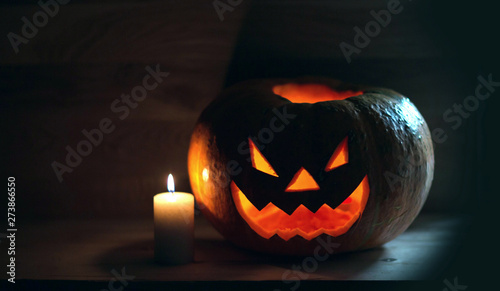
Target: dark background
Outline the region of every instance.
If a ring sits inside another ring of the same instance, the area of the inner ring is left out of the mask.
[[[473,227],[464,229],[463,245],[454,262],[450,262],[450,277],[460,273],[463,278],[479,272],[462,266],[482,263],[490,254],[485,251],[494,247],[490,233],[497,229],[495,212],[496,198],[493,187],[496,154],[492,140],[497,132],[494,110],[500,92],[495,92],[455,130],[443,120],[443,113],[456,103],[461,104],[466,96],[474,94],[478,76],[493,75],[493,80],[500,80],[499,66],[498,24],[493,1],[464,2],[415,0],[400,1],[404,11],[392,16],[391,23],[347,64],[339,47],[340,42],[354,43],[354,26],[364,27],[372,18],[369,11],[385,9],[388,1],[255,1],[245,0],[220,20],[210,1],[70,1],[26,44],[19,45],[19,53],[15,54],[6,36],[10,32],[21,34],[21,16],[30,19],[39,8],[35,1],[4,2],[0,7],[0,101],[2,121],[2,177],[15,176],[17,188],[17,215],[20,219],[136,217],[152,217],[152,196],[166,190],[165,182],[168,173],[174,174],[178,191],[190,191],[186,160],[191,131],[199,114],[223,88],[239,81],[253,78],[313,75],[329,76],[346,81],[391,88],[409,97],[419,109],[431,129],[442,128],[449,137],[444,143],[435,144],[435,179],[423,212],[466,215],[471,217]],[[64,174],[61,184],[50,166],[53,161],[64,162],[68,145],[74,148],[83,137],[81,130],[96,128],[103,117],[111,118],[116,127],[72,173]],[[157,66],[171,74],[122,122],[110,109],[111,102],[142,82],[146,65]]]

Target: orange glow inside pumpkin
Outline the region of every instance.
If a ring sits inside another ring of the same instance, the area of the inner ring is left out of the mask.
[[[215,196],[219,191],[216,184],[213,182],[214,178],[209,166],[210,162],[209,157],[206,153],[206,149],[208,148],[209,140],[205,138],[201,135],[193,135],[189,149],[188,160],[188,164],[189,174],[192,175],[191,184],[191,188],[195,194],[196,201],[199,207],[203,209],[214,209],[216,206],[216,201]],[[223,213],[213,211],[211,214],[218,219],[223,219]]]
[[[229,184],[233,200],[240,215],[257,234],[264,238],[270,238],[276,234],[284,240],[288,240],[297,235],[307,240],[311,240],[324,233],[333,236],[339,236],[347,232],[362,214],[366,205],[370,190],[367,176],[366,175],[357,187],[339,206],[333,209],[325,203],[315,212],[310,211],[306,206],[301,205],[290,215],[278,208],[271,202],[259,211],[247,198],[233,181]],[[290,84],[277,85],[272,88],[273,93],[289,100],[294,103],[314,103],[327,101],[342,100],[363,94],[363,91],[335,91],[328,86],[317,84]],[[215,205],[212,198],[213,186],[210,182],[208,170],[199,166],[208,163],[201,149],[203,143],[200,139],[191,144],[190,150],[189,171],[195,173],[197,177],[191,185],[200,196],[198,200],[210,209],[214,209]],[[295,175],[285,191],[290,192],[319,190],[319,186],[314,179],[305,169],[301,168]],[[279,176],[251,139],[249,139],[249,143],[252,165],[255,169],[267,174],[277,177]],[[330,171],[348,162],[348,151],[347,138],[345,138],[337,148],[325,167],[325,171]],[[211,214],[219,218],[224,218],[216,212]],[[205,161],[200,161],[203,156]]]
[[[320,188],[319,186],[309,172],[307,172],[303,167],[295,174],[290,183],[287,187],[285,191],[288,192],[309,191],[314,190],[319,190]]]
[[[260,211],[250,202],[244,194],[232,180],[231,185],[231,190],[234,201],[239,213],[243,218],[256,233],[265,238],[269,238],[276,234],[286,241],[295,236],[299,235],[308,241],[324,233],[333,236],[338,236],[346,233],[355,222],[361,215],[365,207],[369,194],[369,189],[368,178],[366,175],[362,181],[348,198],[340,205],[333,209],[325,203],[314,213],[302,204],[290,215],[289,215],[271,203],[267,205]]]
[[[242,217],[256,233],[265,238],[269,238],[276,234],[286,241],[297,235],[310,240],[324,233],[334,236],[338,236],[347,232],[354,223],[362,214],[369,195],[368,177],[366,176],[350,196],[343,201],[337,208],[333,209],[325,203],[315,212],[310,211],[306,206],[300,205],[290,216],[270,202],[260,211],[252,204],[232,180],[231,185],[231,192],[237,209]],[[320,187],[308,171],[303,167],[298,170],[285,190],[287,192],[298,192],[319,190]],[[252,165],[256,169],[267,174],[277,177],[279,176],[251,139],[249,138],[249,143]],[[325,167],[325,171],[329,171],[348,163],[348,139],[346,136],[335,150]]]
[[[264,156],[262,155],[257,147],[249,137],[249,145],[251,157],[252,165],[254,168],[260,171],[273,176],[278,177],[278,175]]]
[[[343,91],[334,91],[329,87],[325,85],[317,84],[300,84],[288,83],[290,84],[277,85],[272,88],[273,93],[289,100],[294,103],[314,103],[326,101],[341,100],[356,96],[363,94],[363,91],[353,91],[349,90]]]

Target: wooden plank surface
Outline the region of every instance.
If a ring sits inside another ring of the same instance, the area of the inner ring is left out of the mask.
[[[281,281],[286,271],[293,271],[293,266],[302,266],[305,258],[281,257],[260,254],[236,248],[222,238],[202,216],[197,216],[195,224],[195,257],[193,263],[180,266],[163,266],[153,262],[153,220],[61,220],[42,222],[35,222],[19,226],[17,245],[16,267],[18,280],[47,280],[102,281],[104,285],[112,276],[111,271],[126,269],[126,273],[135,277],[134,281],[210,281],[214,280]],[[466,218],[424,215],[419,217],[415,223],[404,233],[394,240],[379,248],[365,251],[331,256],[327,261],[319,262],[316,271],[302,273],[304,280],[423,280],[433,278],[439,270],[448,265],[447,260],[454,255],[459,241],[459,233],[469,224]],[[290,283],[283,283],[283,288],[291,288]]]

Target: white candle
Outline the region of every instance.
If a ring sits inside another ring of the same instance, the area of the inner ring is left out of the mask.
[[[170,173],[167,184],[169,192],[159,193],[154,196],[154,215],[155,261],[166,264],[183,264],[192,262],[193,258],[194,248],[194,197],[191,193],[175,192],[173,178]]]

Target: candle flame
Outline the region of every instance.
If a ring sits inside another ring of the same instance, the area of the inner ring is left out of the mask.
[[[174,180],[172,174],[169,174],[167,180],[167,187],[168,191],[172,193],[175,192],[175,187]]]

